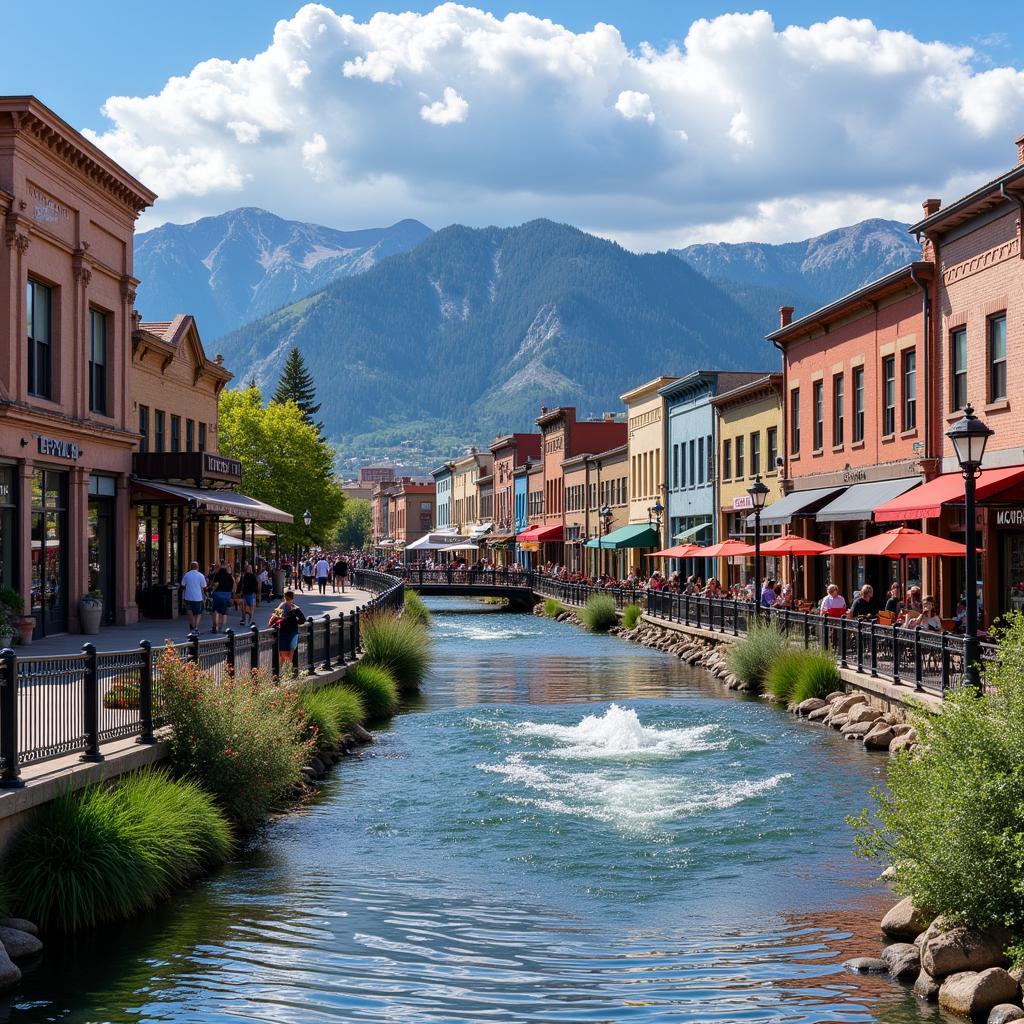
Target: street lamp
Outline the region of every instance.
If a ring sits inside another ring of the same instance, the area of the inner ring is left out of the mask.
[[[747,489],[752,505],[755,523],[754,542],[755,606],[759,611],[761,599],[761,530],[760,517],[769,493],[769,488],[763,483],[759,474],[757,474],[753,485]]]
[[[607,534],[613,515],[612,509],[606,504],[600,508],[598,515],[601,523],[601,531],[598,540],[598,546],[599,552],[597,557],[598,565],[598,570],[602,570],[600,553],[602,549],[602,539]]]
[[[308,509],[303,513],[303,521],[305,526],[307,530],[310,528],[312,520],[312,516]]]
[[[966,590],[966,616],[964,656],[965,662],[964,676],[966,684],[979,692],[981,686],[978,665],[980,658],[980,646],[978,636],[977,597],[977,569],[975,509],[976,478],[980,475],[981,465],[988,440],[994,432],[974,415],[973,407],[969,404],[964,407],[964,416],[950,428],[946,435],[951,441],[965,481],[965,526],[966,538],[965,568],[967,577]]]
[[[662,519],[665,509],[658,497],[655,504],[648,509],[649,525],[653,516],[656,531],[658,534],[660,545],[661,533],[661,525]]]

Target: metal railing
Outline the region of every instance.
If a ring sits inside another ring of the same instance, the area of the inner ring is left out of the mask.
[[[81,654],[20,658],[13,649],[0,650],[0,789],[24,786],[20,771],[27,766],[78,752],[85,761],[103,761],[102,743],[135,736],[140,744],[154,743],[154,729],[163,723],[159,699],[159,649],[146,639],[134,650],[99,653],[91,643],[84,644]],[[390,574],[358,569],[353,585],[375,595],[364,605],[349,612],[307,619],[300,629],[300,643],[293,662],[296,671],[314,673],[332,669],[357,659],[360,649],[360,620],[367,614],[383,610],[400,611],[404,602],[404,582]],[[277,628],[251,628],[238,632],[229,629],[214,638],[202,639],[193,632],[185,643],[171,645],[180,658],[197,663],[217,680],[261,670],[276,678],[279,674]]]

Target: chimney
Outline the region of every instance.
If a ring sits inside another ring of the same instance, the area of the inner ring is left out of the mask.
[[[610,423],[614,422],[614,412],[603,412],[603,421],[606,423]]]
[[[1017,148],[1017,165],[1024,165],[1024,135],[1021,135],[1014,141]]]
[[[938,212],[941,206],[941,199],[933,198],[925,200],[922,205],[924,211],[925,217],[929,217]]]
[[[542,405],[541,408],[541,414],[542,416],[547,414],[548,412],[548,408],[546,405]]]
[[[779,307],[780,328],[784,328],[790,325],[793,319],[794,307],[790,306]]]

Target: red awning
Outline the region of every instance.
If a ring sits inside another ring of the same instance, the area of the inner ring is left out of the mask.
[[[874,521],[885,522],[939,518],[943,504],[964,502],[965,483],[961,474],[957,472],[942,475],[908,492],[880,505],[874,512]],[[976,495],[978,500],[982,501],[1024,480],[1024,465],[984,470],[977,482]]]
[[[549,527],[533,526],[516,536],[517,543],[530,542],[534,543],[555,542],[561,542],[563,539],[563,527],[560,525]]]

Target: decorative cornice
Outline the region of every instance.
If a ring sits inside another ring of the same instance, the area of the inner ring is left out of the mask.
[[[964,279],[991,267],[1020,255],[1021,251],[1019,235],[1012,239],[993,247],[986,251],[942,270],[943,284],[948,285]]]

